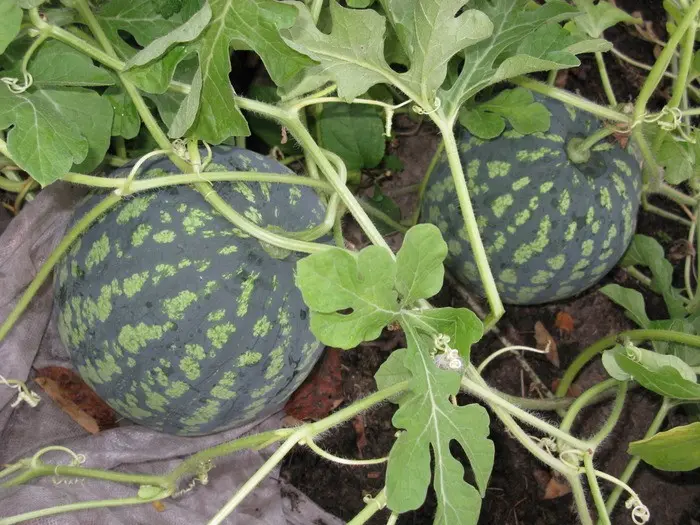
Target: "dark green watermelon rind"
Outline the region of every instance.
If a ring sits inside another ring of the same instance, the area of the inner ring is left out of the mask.
[[[120,414],[133,421],[164,432],[187,435],[206,434],[246,424],[280,408],[307,375],[320,354],[320,345],[309,330],[307,309],[294,282],[294,268],[301,254],[293,254],[282,260],[269,256],[255,238],[249,237],[212,209],[196,191],[182,185],[135,196],[121,203],[82,236],[56,270],[55,292],[59,331],[77,369],[90,386]],[[227,203],[258,225],[300,230],[322,222],[325,210],[317,194],[309,187],[236,182],[215,184],[215,189]],[[237,148],[217,147],[209,171],[258,171],[293,174],[290,170],[268,158]],[[143,171],[146,177],[178,171],[166,158],[147,163]],[[74,222],[95,205],[102,196],[90,196],[75,213]],[[131,166],[125,166],[113,175],[124,176]]]
[[[552,113],[552,123],[549,132],[523,136],[509,128],[499,139],[484,141],[473,137],[464,129],[459,136],[460,154],[480,231],[502,300],[510,304],[538,304],[568,298],[592,286],[614,267],[625,251],[635,230],[641,192],[641,173],[637,162],[631,154],[608,142],[599,143],[593,149],[590,161],[584,165],[575,165],[568,161],[565,149],[570,138],[588,136],[600,126],[595,119],[555,101],[541,97],[539,101],[545,103]],[[422,221],[431,222],[440,228],[451,250],[446,264],[458,278],[471,289],[484,293],[463,223],[449,167],[443,153],[430,177],[422,205]]]

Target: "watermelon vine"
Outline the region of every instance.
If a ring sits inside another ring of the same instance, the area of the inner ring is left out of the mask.
[[[335,1],[185,0],[166,6],[145,0],[141,19],[122,18],[130,2],[111,0],[95,9],[85,0],[41,1],[0,0],[0,189],[17,194],[15,212],[36,188],[59,180],[92,189],[76,211],[71,227],[0,327],[2,342],[46,280],[54,275],[59,331],[81,376],[121,415],[158,431],[195,436],[241,425],[280,408],[316,362],[322,344],[349,350],[398,326],[406,334],[406,348],[394,351],[375,376],[379,391],[314,423],[249,436],[199,452],[164,475],[125,474],[82,467],[77,451],[48,446],[0,471],[2,487],[17,486],[45,476],[77,476],[139,487],[130,498],[81,502],[0,518],[5,525],[56,514],[163,500],[206,483],[217,458],[245,449],[279,445],[267,461],[208,522],[221,524],[295,446],[306,446],[328,460],[356,466],[387,463],[386,485],[351,523],[362,524],[384,506],[391,511],[390,523],[424,503],[431,482],[437,498],[435,524],[476,524],[497,453],[489,434],[488,407],[522,446],[568,481],[581,523],[595,523],[583,483],[588,485],[599,522],[605,525],[623,490],[636,523],[647,523],[650,513],[628,483],[641,458],[659,468],[679,465],[658,453],[658,446],[676,442],[657,430],[674,407],[700,401],[696,375],[700,287],[687,256],[683,289],[673,287],[671,267],[655,240],[634,234],[638,206],[689,227],[689,245],[698,244],[697,130],[689,97],[698,93],[695,47],[700,1],[667,2],[672,31],[633,105],[619,104],[606,69],[604,30],[618,23],[641,22],[605,1],[449,0],[376,0],[346,7]],[[640,293],[613,285],[603,289],[641,328],[604,338],[582,352],[564,374],[553,402],[518,399],[490,388],[473,362],[470,348],[504,316],[504,303],[537,304],[584,292],[617,264],[666,300],[670,319],[650,322]],[[353,171],[378,165],[396,113],[402,111],[434,123],[443,141],[418,191],[423,204],[408,225],[359,198],[351,189]],[[392,422],[399,433],[388,457],[354,462],[325,452],[316,441],[326,431],[387,400],[399,405]],[[638,454],[619,479],[595,469],[596,449],[615,428],[632,381],[664,398],[645,439],[630,445]],[[593,53],[609,105],[602,105],[552,86],[557,71],[578,66],[583,53]],[[231,49],[253,51],[275,87],[258,98],[235,93],[229,79]],[[442,289],[446,268],[489,304],[486,316],[465,308],[435,308],[428,302]],[[579,411],[611,392],[615,400],[609,419],[592,437],[575,437],[570,430]],[[244,148],[253,126],[278,156],[293,139],[308,175],[298,176],[279,162]],[[600,354],[610,378],[573,399],[564,398],[581,367]],[[336,141],[322,130],[346,130],[343,118],[361,110],[381,148],[361,143],[363,130]],[[340,219],[348,212],[372,245],[357,251],[346,247]],[[671,98],[659,112],[649,111],[650,99],[675,59]],[[373,217],[405,233],[401,248],[394,254]],[[685,217],[649,203],[649,195],[660,195],[687,213]],[[54,449],[71,456],[70,466],[45,463],[41,456]],[[557,426],[525,409],[557,410],[563,421]],[[465,482],[464,465],[449,452],[452,444],[463,450],[474,482]],[[678,430],[685,451],[698,435],[695,427]],[[629,139],[642,162],[609,138]],[[601,480],[617,485],[606,502],[599,484]],[[480,400],[464,406],[456,402],[460,391]],[[184,330],[185,311],[200,329]],[[161,262],[152,266],[149,258],[158,244]],[[119,331],[105,321],[119,311]],[[550,83],[533,79],[532,73],[550,73]],[[149,146],[139,152],[133,141],[140,137]],[[550,175],[544,183],[532,181],[537,172]],[[542,434],[533,438],[523,424]],[[650,341],[655,351],[637,346]]]

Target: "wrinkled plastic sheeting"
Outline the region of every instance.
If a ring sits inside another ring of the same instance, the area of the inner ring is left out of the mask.
[[[161,474],[175,467],[183,457],[242,435],[281,427],[281,414],[276,414],[257,424],[210,436],[191,438],[166,435],[135,425],[128,424],[93,435],[88,434],[50,400],[30,378],[32,369],[48,366],[71,367],[69,357],[59,338],[52,316],[52,287],[50,278],[34,298],[11,332],[0,344],[0,372],[4,377],[23,380],[43,398],[35,409],[24,403],[15,408],[10,406],[16,398],[16,390],[0,385],[0,465],[12,463],[50,445],[60,445],[86,457],[83,466],[132,473]],[[0,238],[0,320],[5,320],[22,294],[64,233],[74,205],[83,193],[66,184],[56,183],[45,189],[10,222],[0,220],[6,227]],[[151,525],[192,525],[206,523],[275,450],[273,446],[261,451],[242,451],[228,457],[215,460],[206,486],[199,484],[179,497],[164,500],[165,510],[160,512],[151,504],[81,511],[33,520],[31,524],[46,525],[100,524],[107,525],[147,523]],[[295,488],[280,479],[277,468],[252,492],[224,523],[229,524],[262,525],[313,524],[340,525],[344,522],[323,511]],[[36,479],[26,485],[0,490],[0,518],[49,507],[82,501],[134,497],[137,487],[80,478],[55,478],[51,476]],[[45,462],[67,464],[72,460],[66,453],[51,452],[41,458]]]

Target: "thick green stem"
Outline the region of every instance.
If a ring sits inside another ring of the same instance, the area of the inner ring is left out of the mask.
[[[368,215],[377,219],[399,232],[404,233],[408,231],[407,227],[401,224],[390,217],[385,213],[371,205],[371,204],[364,201],[359,201],[363,209]]]
[[[664,218],[678,223],[686,227],[691,227],[693,223],[689,220],[674,213],[668,211],[649,203],[646,195],[643,195],[642,202],[642,206],[645,211],[649,212]]]
[[[440,141],[437,149],[433,156],[424,176],[421,181],[418,188],[417,203],[412,216],[410,224],[413,226],[417,224],[420,217],[422,202],[429,180],[432,174],[444,151],[444,141]],[[396,191],[394,194],[398,194]]]
[[[696,16],[700,10],[700,0],[695,0],[692,5],[686,12],[682,21],[679,23],[677,28],[660,54],[646,79],[637,99],[633,116],[633,122],[641,122],[644,116],[648,104],[662,78],[664,73],[667,69],[677,47],[686,32],[694,22]]]
[[[640,329],[613,334],[598,341],[581,352],[578,356],[565,372],[555,393],[559,397],[564,397],[580,370],[591,360],[596,356],[605,350],[611,348],[627,339],[633,342],[639,342],[648,340],[655,341],[662,341],[680,343],[700,349],[700,336],[693,335],[670,330]]]
[[[30,10],[30,17],[32,22],[39,31],[48,30],[51,37],[79,50],[104,65],[118,72],[123,70],[124,66],[124,62],[99,49],[83,39],[57,26],[46,23],[37,14],[36,17],[31,16]]]
[[[570,474],[566,476],[567,481],[570,485],[581,523],[581,525],[593,525],[594,523],[588,505],[584,488],[580,477],[577,472],[576,474]]]
[[[488,388],[478,384],[474,381],[473,374],[468,374],[461,380],[461,388],[465,391],[487,402],[492,406],[497,406],[507,412],[514,417],[535,428],[566,443],[570,446],[580,450],[587,450],[591,448],[591,444],[580,440],[572,436],[565,431],[559,429],[551,425],[531,414],[510,403],[492,391]]]
[[[0,485],[6,488],[24,484],[36,478],[48,476],[63,476],[67,477],[99,479],[105,481],[128,484],[157,486],[167,489],[174,488],[174,485],[168,481],[167,477],[155,475],[135,474],[124,473],[86,468],[78,466],[58,465],[47,464],[41,462],[37,465],[33,465],[27,470]],[[20,468],[25,468],[20,465]]]
[[[602,52],[595,52],[595,56],[600,76],[608,101],[611,106],[617,106],[617,100],[612,87],[608,74],[604,59]]]
[[[596,475],[591,454],[584,454],[584,467],[593,499],[597,510],[599,522],[600,525],[611,525],[609,516],[605,506],[605,501],[601,492]]]
[[[602,119],[615,122],[630,123],[630,118],[623,113],[607,107],[596,104],[583,97],[575,95],[568,91],[553,87],[541,82],[525,77],[518,77],[511,80],[512,83],[529,89],[560,101],[566,104],[577,108],[597,116]]]
[[[505,312],[503,304],[500,298],[481,237],[467,187],[463,169],[452,127],[448,124],[440,120],[435,120],[440,129],[443,139],[445,151],[451,171],[467,235],[491,311],[485,322],[485,330],[498,321]]]
[[[26,182],[20,181],[14,181],[10,180],[3,176],[0,176],[0,190],[3,190],[7,192],[13,193],[17,193],[21,192],[24,188]]]
[[[629,384],[626,380],[618,384],[617,392],[611,413],[605,423],[593,437],[589,440],[597,446],[610,435],[620,418],[622,411],[623,411]]]
[[[0,525],[13,525],[19,523],[44,517],[90,509],[115,507],[142,504],[163,499],[164,495],[159,494],[155,497],[149,498],[134,497],[117,499],[97,500],[92,501],[75,503],[43,509],[5,518],[0,518]]]
[[[646,433],[643,439],[649,439],[658,432],[666,418],[669,412],[673,408],[673,404],[668,398],[664,398],[660,408]],[[633,456],[618,479],[624,483],[628,483],[632,477],[641,460],[640,456]],[[609,514],[611,514],[617,502],[624,491],[623,487],[617,485],[608,498],[606,502],[606,508]]]
[[[38,291],[49,276],[54,267],[76,239],[94,222],[104,213],[120,201],[121,197],[113,193],[103,200],[82,218],[76,224],[61,241],[41,267],[36,276],[27,288],[22,296],[8,317],[0,327],[0,341],[2,341],[10,331],[16,322],[25,310],[31,300]]]
[[[306,186],[317,188],[326,192],[331,192],[332,188],[328,183],[306,177],[273,173],[230,171],[232,172],[216,172],[212,171],[204,174],[186,173],[179,175],[166,175],[148,179],[136,180],[130,184],[130,192],[135,193],[170,186],[191,184],[200,182],[204,179],[211,182],[231,182],[235,181],[279,183]],[[126,178],[108,178],[72,173],[68,173],[62,180],[72,183],[93,187],[117,189],[122,187]]]
[[[698,203],[695,198],[691,197],[669,185],[662,183],[655,193],[661,195],[674,202],[688,206],[696,206]]]
[[[373,244],[389,249],[388,245],[360,204],[344,183],[337,175],[335,170],[327,158],[322,153],[308,131],[302,124],[297,116],[274,108],[274,114],[268,113],[274,118],[280,119],[292,135],[303,145],[308,154],[319,167],[344,204]],[[268,111],[271,106],[264,105]]]
[[[570,161],[576,164],[580,164],[588,162],[590,158],[590,151],[600,141],[613,134],[616,130],[612,128],[603,127],[585,138],[573,137],[568,143],[566,149]]]
[[[351,520],[346,525],[363,525],[376,514],[376,513],[385,508],[387,500],[386,489],[383,489],[376,497],[366,499],[366,506]]]
[[[279,464],[290,450],[301,440],[307,437],[307,429],[303,428],[296,432],[288,438],[252,476],[248,478],[233,497],[209,520],[208,525],[220,525],[229,515],[252,490],[269,475],[272,470]]]
[[[603,392],[615,386],[619,383],[616,379],[608,379],[595,385],[584,392],[580,395],[567,411],[565,416],[560,425],[560,430],[564,432],[570,432],[573,423],[581,410],[590,405],[595,398]]]
[[[339,411],[320,421],[302,426],[295,430],[286,440],[253,476],[249,478],[246,482],[217,514],[210,520],[208,525],[219,525],[259,483],[263,480],[295,445],[301,441],[311,439],[320,434],[355,416],[359,413],[407,389],[409,385],[409,381],[404,381],[377,392]]]

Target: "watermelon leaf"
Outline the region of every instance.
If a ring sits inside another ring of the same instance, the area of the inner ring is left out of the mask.
[[[515,131],[524,135],[540,132],[547,132],[550,128],[551,114],[545,105],[534,101],[534,95],[523,87],[503,91],[491,100],[480,104],[474,109],[463,108],[460,112],[459,120],[473,135],[486,140],[499,136],[505,128],[505,120],[507,118]]]
[[[341,157],[349,170],[365,168],[374,168],[379,165],[384,155],[385,149],[384,124],[380,111],[376,107],[345,104],[331,104],[324,107],[318,120],[319,140],[321,146],[335,153]]]
[[[612,368],[607,370],[611,375],[619,380],[622,371],[645,388],[663,396],[680,400],[700,401],[700,386],[697,382],[697,377],[692,368],[678,357],[671,355],[664,355],[651,351],[632,346],[619,346],[605,352],[613,358],[619,369]]]
[[[676,427],[664,432],[660,432],[649,438],[629,443],[628,453],[640,456],[647,463],[660,470],[682,472],[693,470],[700,467],[700,422],[696,422],[687,425]]]
[[[334,29],[327,35],[317,29],[310,12],[305,6],[298,4],[299,14],[294,25],[281,33],[291,47],[319,62],[328,79],[337,83],[339,96],[349,100],[362,94],[375,84],[389,82],[410,91],[425,104],[433,105],[436,91],[446,78],[448,60],[464,49],[488,37],[492,30],[491,21],[480,11],[468,9],[456,15],[466,4],[465,0],[451,0],[440,2],[421,0],[381,0],[382,5],[410,62],[410,69],[404,73],[397,73],[390,68],[384,56],[387,19],[373,10],[357,10],[345,8],[334,2],[330,5]]]
[[[131,139],[137,136],[141,125],[141,120],[138,111],[131,98],[121,87],[111,86],[104,92],[103,97],[107,99],[112,106],[114,115],[111,132],[112,136],[120,136],[126,139]]]
[[[395,427],[403,430],[390,451],[386,481],[388,507],[394,512],[400,513],[416,509],[424,503],[431,477],[431,450],[434,459],[435,473],[433,480],[437,501],[435,523],[472,525],[477,523],[483,498],[494,462],[494,444],[488,438],[489,418],[485,409],[479,405],[453,406],[448,397],[458,394],[461,374],[438,368],[428,352],[433,345],[432,338],[405,325],[408,348],[397,355],[392,363],[393,375],[384,373],[392,379],[404,376],[404,370],[409,372],[412,378],[410,391],[399,398],[399,407],[392,420]],[[450,452],[451,442],[459,443],[469,459],[478,490],[464,480],[464,470],[461,464]],[[403,370],[397,361],[402,358]]]
[[[17,4],[16,0],[0,0],[0,54],[4,53],[7,47],[19,33],[23,14],[21,9]]]
[[[297,263],[297,285],[301,290],[305,303],[311,308],[311,329],[324,344],[345,349],[353,348],[361,342],[378,338],[383,328],[394,321],[413,326],[415,330],[432,335],[439,334],[447,335],[463,357],[468,357],[470,346],[481,337],[483,327],[478,319],[471,311],[462,308],[410,309],[414,302],[434,296],[440,289],[444,276],[443,262],[447,254],[447,247],[437,227],[430,224],[421,224],[409,229],[395,261],[386,248],[370,246],[357,253],[335,248],[306,257]]]
[[[575,0],[575,4],[583,14],[573,19],[572,23],[582,32],[593,38],[600,38],[605,30],[619,23],[623,22],[629,24],[640,24],[644,22],[640,19],[632,16],[623,10],[613,5],[606,0],[600,0],[596,5],[593,0]]]
[[[446,90],[438,94],[446,115],[456,115],[463,104],[481,90],[488,86],[509,78],[533,72],[575,67],[581,64],[574,54],[593,51],[605,51],[611,46],[603,40],[581,40],[553,22],[558,22],[575,17],[577,9],[560,0],[552,0],[539,7],[531,7],[529,0],[475,0],[468,5],[485,13],[496,28],[488,39],[464,50],[464,66],[456,81]]]
[[[671,318],[683,318],[686,314],[680,291],[672,286],[673,266],[665,257],[663,248],[654,238],[636,233],[620,264],[621,267],[639,265],[649,268],[652,274],[651,289],[662,295],[665,301]]]
[[[80,88],[63,88],[34,90],[16,94],[3,87],[0,91],[0,129],[11,128],[7,135],[7,143],[10,154],[20,167],[26,171],[43,186],[57,180],[72,168],[79,171],[89,172],[101,161],[109,145],[113,115],[110,103],[94,92]]]
[[[144,65],[162,56],[171,46],[181,43],[189,42],[197,38],[207,26],[211,18],[212,13],[209,5],[206,1],[201,9],[181,26],[156,39],[126,62],[126,69],[136,66]]]
[[[650,320],[646,314],[644,298],[641,293],[635,290],[629,289],[616,284],[610,284],[601,288],[600,291],[615,303],[626,309],[626,316],[642,328],[646,328],[650,325]]]

